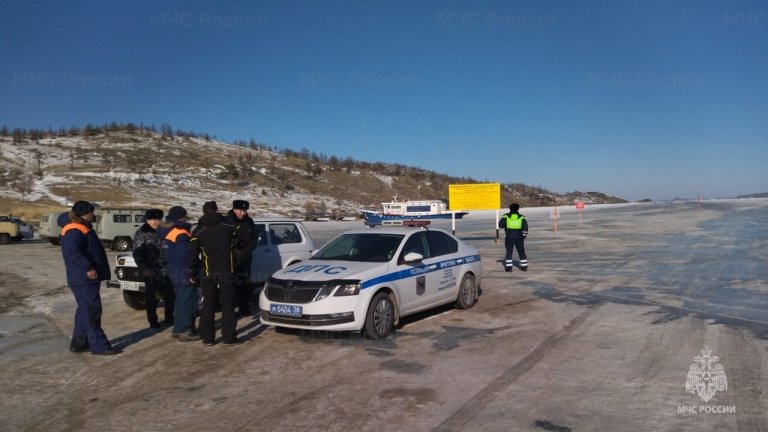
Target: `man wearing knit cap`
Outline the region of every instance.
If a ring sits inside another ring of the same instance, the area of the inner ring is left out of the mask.
[[[168,275],[166,260],[163,250],[163,238],[158,236],[157,230],[163,218],[163,211],[159,209],[150,209],[145,212],[145,223],[136,230],[133,241],[133,257],[145,284],[145,299],[147,319],[151,328],[160,329],[157,313],[157,295],[162,296],[164,303],[164,323],[173,325],[174,319],[174,293]]]
[[[158,235],[163,241],[163,250],[166,258],[169,274],[175,294],[174,323],[172,336],[183,342],[194,341],[200,339],[195,326],[195,321],[198,306],[197,289],[190,281],[190,276],[187,270],[186,262],[189,249],[189,242],[191,234],[191,226],[187,221],[187,210],[180,206],[174,206],[169,209],[165,227],[158,228]]]
[[[250,276],[252,252],[257,240],[255,233],[253,220],[248,216],[249,202],[244,200],[234,200],[232,206],[226,217],[227,221],[231,224],[239,227],[237,237],[234,244],[235,262],[234,279],[237,299],[238,311],[240,316],[247,316],[252,315],[250,308],[251,299],[253,294],[254,286],[250,280]]]
[[[199,279],[203,297],[203,303],[200,320],[199,333],[204,345],[209,346],[214,345],[215,335],[215,310],[218,299],[221,305],[221,327],[223,346],[232,346],[240,343],[236,333],[234,276],[233,271],[233,248],[234,240],[237,236],[238,227],[227,222],[219,213],[215,200],[204,203],[202,217],[198,220],[198,224],[192,233],[187,263],[188,270],[193,279]]]
[[[102,308],[99,289],[101,281],[110,279],[111,275],[109,264],[104,247],[93,229],[92,224],[95,219],[94,206],[86,201],[79,201],[74,204],[67,218],[59,218],[59,225],[62,226],[60,241],[61,249],[66,268],[67,282],[74,295],[77,305],[75,315],[73,335],[70,346],[70,352],[82,352],[89,351],[96,355],[113,355],[120,352],[112,347],[101,326]]]

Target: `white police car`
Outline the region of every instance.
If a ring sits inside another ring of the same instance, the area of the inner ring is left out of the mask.
[[[279,270],[269,278],[259,297],[261,323],[282,327],[339,331],[363,331],[366,336],[373,339],[385,338],[392,332],[400,317],[445,304],[454,303],[458,308],[469,309],[476,303],[482,275],[482,267],[478,250],[444,231],[420,226],[390,226],[348,231],[335,238],[317,252],[311,259]]]

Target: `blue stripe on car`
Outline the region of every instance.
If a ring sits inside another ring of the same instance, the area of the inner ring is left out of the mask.
[[[417,276],[452,267],[461,265],[472,262],[480,261],[480,255],[472,255],[463,257],[446,260],[431,264],[414,267],[410,269],[398,271],[379,276],[362,282],[361,289],[369,288],[380,284]]]

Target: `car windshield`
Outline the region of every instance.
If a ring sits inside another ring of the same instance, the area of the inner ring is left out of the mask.
[[[394,256],[405,235],[395,234],[371,233],[351,233],[341,235],[330,242],[314,255],[312,259],[327,260],[339,260],[365,262],[385,262],[390,261]]]

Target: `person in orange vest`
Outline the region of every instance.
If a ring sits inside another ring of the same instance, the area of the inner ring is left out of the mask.
[[[524,241],[528,234],[528,225],[525,216],[519,214],[519,204],[513,203],[509,205],[510,212],[503,215],[497,226],[504,229],[506,234],[505,241],[506,254],[504,264],[505,271],[510,272],[513,270],[513,251],[516,247],[520,260],[519,264],[522,271],[527,271],[528,265],[527,257],[525,252]]]
[[[195,324],[198,306],[197,288],[190,281],[190,276],[187,270],[186,261],[189,249],[189,242],[191,235],[191,226],[187,221],[187,212],[185,208],[180,206],[174,206],[169,209],[166,219],[166,226],[158,228],[157,232],[159,237],[163,239],[163,252],[166,258],[168,271],[175,294],[174,323],[172,336],[182,342],[186,342],[200,340]]]
[[[113,348],[101,326],[102,306],[100,295],[100,282],[111,278],[111,273],[105,250],[92,225],[95,219],[95,208],[89,201],[77,201],[69,214],[59,218],[58,223],[62,227],[60,241],[61,249],[66,269],[67,284],[73,293],[77,304],[74,321],[74,328],[70,348],[71,352],[90,352],[96,355],[114,355],[120,351]]]

